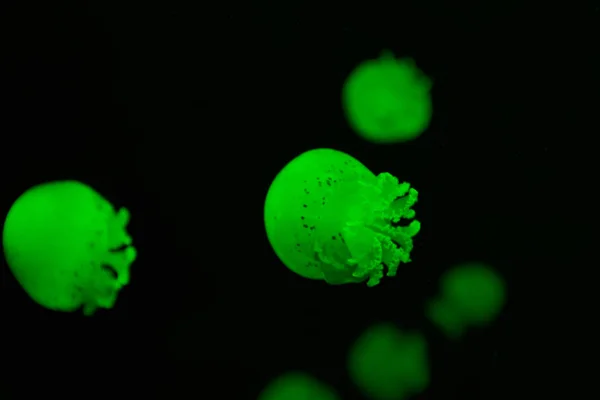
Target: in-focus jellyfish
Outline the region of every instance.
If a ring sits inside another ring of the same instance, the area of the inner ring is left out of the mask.
[[[378,284],[384,274],[384,266],[387,267],[387,276],[395,276],[400,263],[410,262],[410,253],[413,248],[412,238],[418,233],[421,224],[414,219],[415,211],[411,208],[417,200],[418,192],[407,183],[399,183],[397,178],[388,173],[374,174],[360,162],[347,154],[331,149],[315,149],[304,153],[289,162],[277,175],[269,188],[265,203],[264,216],[267,236],[276,254],[289,269],[306,278],[324,280],[330,284],[342,284],[366,281],[370,287]]]
[[[70,312],[83,307],[84,315],[92,315],[97,308],[113,308],[120,289],[130,281],[129,267],[136,257],[136,251],[126,230],[130,215],[125,207],[116,211],[110,203],[90,187],[76,181],[56,181],[32,187],[18,198],[9,211],[4,224],[3,239],[5,258],[16,279],[32,299],[42,306],[52,310]]]
[[[431,80],[418,69],[412,59],[408,58],[398,59],[389,51],[384,51],[380,58],[363,62],[351,72],[344,85],[342,93],[343,104],[347,119],[354,131],[366,140],[376,143],[388,143],[408,141],[417,137],[428,127],[432,113],[432,104],[430,94]]]
[[[492,321],[501,310],[505,302],[505,292],[503,280],[494,270],[483,264],[475,263],[468,263],[456,267],[445,273],[441,280],[441,293],[427,305],[427,313],[430,320],[448,336],[453,339],[459,338],[467,328],[486,325]]]
[[[337,400],[340,398],[331,387],[321,382],[312,376],[303,372],[296,371],[286,373],[276,378],[265,387],[258,397],[258,400]]]
[[[400,400],[421,392],[427,388],[430,379],[426,339],[419,333],[404,333],[389,322],[372,326],[362,333],[350,349],[347,362],[349,374],[356,386],[369,398],[376,400]]]

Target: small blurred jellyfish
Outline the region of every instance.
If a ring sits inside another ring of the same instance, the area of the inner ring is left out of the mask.
[[[426,389],[430,381],[426,339],[419,333],[403,333],[391,323],[385,323],[372,326],[362,333],[350,350],[347,361],[348,370],[352,380],[365,396],[375,400],[399,400],[420,393]]]
[[[479,263],[466,263],[453,268],[443,275],[440,282],[440,294],[428,304],[426,312],[430,320],[448,337],[454,339],[460,338],[468,327],[485,326],[495,319],[505,304],[505,289],[503,280],[493,269],[486,265]]]
[[[258,396],[258,400],[338,400],[340,399],[333,389],[327,385],[321,382],[307,373],[298,371],[292,371],[279,376],[269,383]]]
[[[430,79],[418,69],[413,60],[409,58],[398,59],[389,51],[384,51],[378,59],[369,60],[362,63],[355,68],[347,78],[342,91],[342,101],[347,120],[352,129],[364,139],[370,142],[382,144],[410,141],[416,138],[428,127],[432,114],[432,103],[430,93],[432,84]]]

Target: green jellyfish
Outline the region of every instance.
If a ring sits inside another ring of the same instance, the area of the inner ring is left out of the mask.
[[[113,308],[120,289],[130,281],[129,267],[136,257],[136,251],[126,230],[130,215],[125,207],[116,211],[110,203],[90,187],[76,181],[58,181],[38,185],[29,189],[16,200],[9,211],[4,224],[3,243],[6,261],[14,276],[28,295],[41,306],[57,311],[71,312],[83,307],[83,315],[92,315],[97,308]]]
[[[258,400],[339,400],[338,396],[332,388],[306,373],[297,371],[293,371],[284,374],[271,381],[263,390],[258,397]]]
[[[363,62],[351,72],[344,85],[342,93],[343,104],[347,119],[353,130],[365,140],[376,143],[390,143],[408,141],[417,137],[428,127],[432,113],[432,104],[430,95],[431,81],[416,66],[411,58],[397,59],[390,51],[384,51],[380,58]]]
[[[412,238],[420,231],[420,223],[414,219],[415,211],[411,208],[417,200],[418,192],[407,183],[399,183],[397,178],[388,173],[381,173],[377,176],[356,159],[342,152],[330,149],[315,149],[301,154],[287,164],[274,179],[267,193],[264,209],[264,217],[267,237],[280,260],[292,271],[306,278],[326,281],[333,285],[366,281],[369,287],[377,285],[383,276],[386,265],[389,278],[395,276],[400,263],[408,263],[413,245]]]
[[[456,339],[462,336],[467,327],[480,327],[489,324],[500,312],[505,302],[505,291],[502,279],[494,270],[485,265],[477,263],[466,263],[450,270],[441,278],[441,293],[427,305],[427,314],[429,319],[451,339]]]
[[[349,374],[355,384],[367,397],[377,400],[400,400],[421,392],[427,388],[430,378],[427,350],[427,342],[421,334],[403,332],[390,323],[383,323],[372,326],[362,333],[351,348],[348,356],[347,363]]]

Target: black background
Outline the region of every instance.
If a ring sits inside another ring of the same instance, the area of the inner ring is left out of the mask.
[[[589,324],[598,316],[593,307],[597,260],[586,256],[595,244],[598,115],[600,102],[599,7],[591,3],[545,8],[502,2],[473,4],[422,2],[371,2],[356,5],[291,2],[220,4],[192,2],[68,2],[14,5],[4,1],[0,18],[0,57],[2,212],[28,187],[49,180],[78,179],[92,186],[115,204],[132,210],[131,232],[139,252],[130,285],[122,291],[115,309],[99,312],[93,318],[47,311],[30,301],[3,264],[1,297],[2,389],[7,398],[27,398],[37,393],[86,396],[92,393],[166,396],[170,398],[255,398],[268,380],[289,369],[305,370],[335,387],[344,399],[362,399],[343,370],[346,351],[360,332],[374,322],[393,321],[403,329],[423,331],[430,344],[432,385],[419,399],[498,399],[522,395],[578,395],[593,368]],[[332,286],[295,277],[276,259],[263,233],[262,204],[270,182],[282,166],[302,151],[325,146],[350,153],[375,172],[387,171],[412,184],[421,194],[416,210],[423,229],[416,239],[413,262],[372,290],[362,285]],[[340,106],[340,88],[346,76],[359,61],[378,56],[383,48],[411,58],[433,79],[434,116],[429,130],[412,143],[381,147],[363,142],[348,129]],[[472,331],[459,343],[449,342],[423,315],[423,304],[436,293],[438,276],[454,264],[472,260],[487,261],[506,278],[509,302],[497,322],[486,330]]]

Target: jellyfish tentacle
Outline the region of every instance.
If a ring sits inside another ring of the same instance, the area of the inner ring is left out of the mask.
[[[354,225],[344,228],[343,236],[349,251],[352,257],[346,263],[356,266],[352,276],[356,278],[368,278],[367,286],[375,286],[380,280],[383,275],[382,271],[383,267],[381,262],[383,255],[383,250],[380,242],[375,232],[363,226]]]
[[[387,267],[387,276],[392,277],[396,275],[399,264],[403,258],[403,249],[398,249],[394,243],[388,235],[378,234],[378,237],[382,245],[383,250],[383,254],[382,256],[383,262]]]

